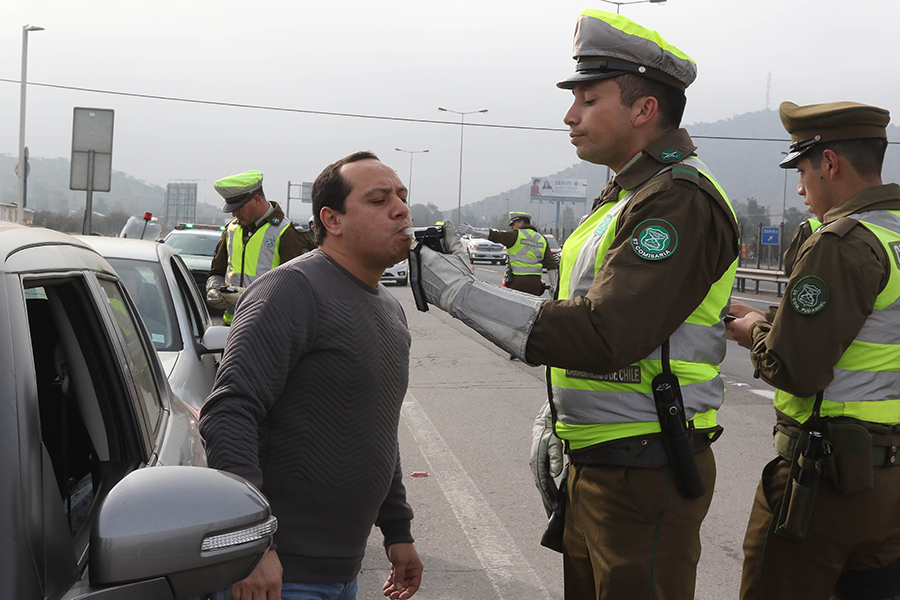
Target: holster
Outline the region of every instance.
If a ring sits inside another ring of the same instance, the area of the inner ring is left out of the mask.
[[[790,472],[776,522],[775,533],[799,541],[803,540],[807,532],[821,476],[820,463],[824,456],[823,446],[824,440],[821,432],[803,427],[794,449]]]
[[[677,376],[667,370],[655,377],[652,382],[654,401],[661,429],[663,443],[673,475],[676,488],[681,496],[688,499],[697,499],[706,493],[694,456],[691,438],[688,433],[682,398]]]

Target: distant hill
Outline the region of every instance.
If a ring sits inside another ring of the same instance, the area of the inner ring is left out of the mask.
[[[789,137],[782,126],[776,110],[762,110],[711,123],[699,123],[686,126],[698,148],[698,156],[711,170],[732,200],[741,202],[754,197],[761,206],[767,207],[774,223],[780,222],[783,204],[806,212],[796,191],[797,177],[794,170],[781,170],[778,165],[789,145]],[[530,179],[525,183],[518,187],[484,199],[484,208],[480,202],[463,205],[463,218],[475,218],[480,221],[482,210],[489,221],[492,215],[497,217],[491,226],[506,226],[504,215],[510,210],[528,211],[536,218],[540,212],[540,223],[551,227],[555,221],[555,206],[546,203],[540,206],[530,202]],[[607,175],[607,168],[582,161],[566,169],[555,173],[531,173],[528,177],[538,177],[588,180],[587,192],[589,200],[597,197],[605,186]],[[900,148],[892,144],[887,150],[883,175],[884,182],[900,182]],[[888,129],[888,138],[893,141],[900,140],[900,128],[892,125]],[[585,210],[580,205],[575,208],[575,216],[580,217]],[[449,219],[456,210],[444,212]],[[755,141],[760,139],[781,141]],[[725,137],[734,139],[711,139]]]
[[[73,213],[84,214],[86,191],[69,191],[70,168],[68,158],[47,159],[43,158],[29,158],[30,167],[26,203],[29,208],[67,214]],[[165,188],[139,179],[120,171],[112,170],[111,192],[92,194],[93,210],[98,213],[123,212],[133,215],[141,215],[146,211],[158,215],[162,215],[165,199]],[[0,202],[16,204],[18,181],[14,171],[18,157],[0,153]],[[228,218],[216,207],[201,203],[197,207],[197,222],[220,223]]]

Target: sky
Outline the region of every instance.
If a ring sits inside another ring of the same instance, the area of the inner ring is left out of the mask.
[[[29,34],[27,82],[214,103],[187,102],[28,85],[26,141],[31,157],[70,157],[74,106],[115,110],[112,168],[157,185],[179,180],[197,180],[199,200],[219,204],[213,185],[217,179],[250,169],[262,170],[267,197],[285,204],[289,183],[311,182],[326,165],[357,150],[371,150],[395,169],[410,189],[410,203],[432,203],[444,211],[504,192],[578,163],[562,119],[573,97],[554,85],[575,70],[571,51],[575,20],[585,7],[616,11],[617,6],[597,0],[459,0],[453,3],[416,0],[254,0],[164,0],[129,2],[105,0],[3,0],[0,4],[0,154],[18,154],[23,24],[46,28]],[[654,30],[698,62],[698,79],[689,89],[684,124],[711,122],[793,101],[799,104],[851,100],[900,111],[900,72],[895,63],[900,4],[897,0],[668,0],[667,4],[622,4],[620,13]],[[308,217],[309,206],[292,200],[291,217]],[[464,116],[438,111],[438,106],[459,112],[489,110]],[[464,134],[460,188],[460,132]],[[226,106],[222,104],[252,105],[286,110]]]

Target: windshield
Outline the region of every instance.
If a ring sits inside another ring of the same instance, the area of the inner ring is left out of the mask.
[[[551,249],[557,249],[560,247],[557,241],[554,237],[550,236],[545,236],[546,241],[547,240],[548,244]]]
[[[187,255],[194,255],[214,257],[216,247],[222,235],[211,235],[207,233],[179,232],[173,232],[168,235],[165,241],[166,244],[176,249],[180,254]]]
[[[172,297],[164,278],[161,266],[157,263],[127,259],[109,258],[109,262],[119,275],[128,291],[149,331],[153,344],[157,351],[180,351],[183,346],[177,324]]]

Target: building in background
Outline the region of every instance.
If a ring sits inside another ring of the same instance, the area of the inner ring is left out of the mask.
[[[182,182],[167,183],[164,207],[160,224],[163,231],[170,231],[178,222],[196,222],[197,188],[197,182]]]

